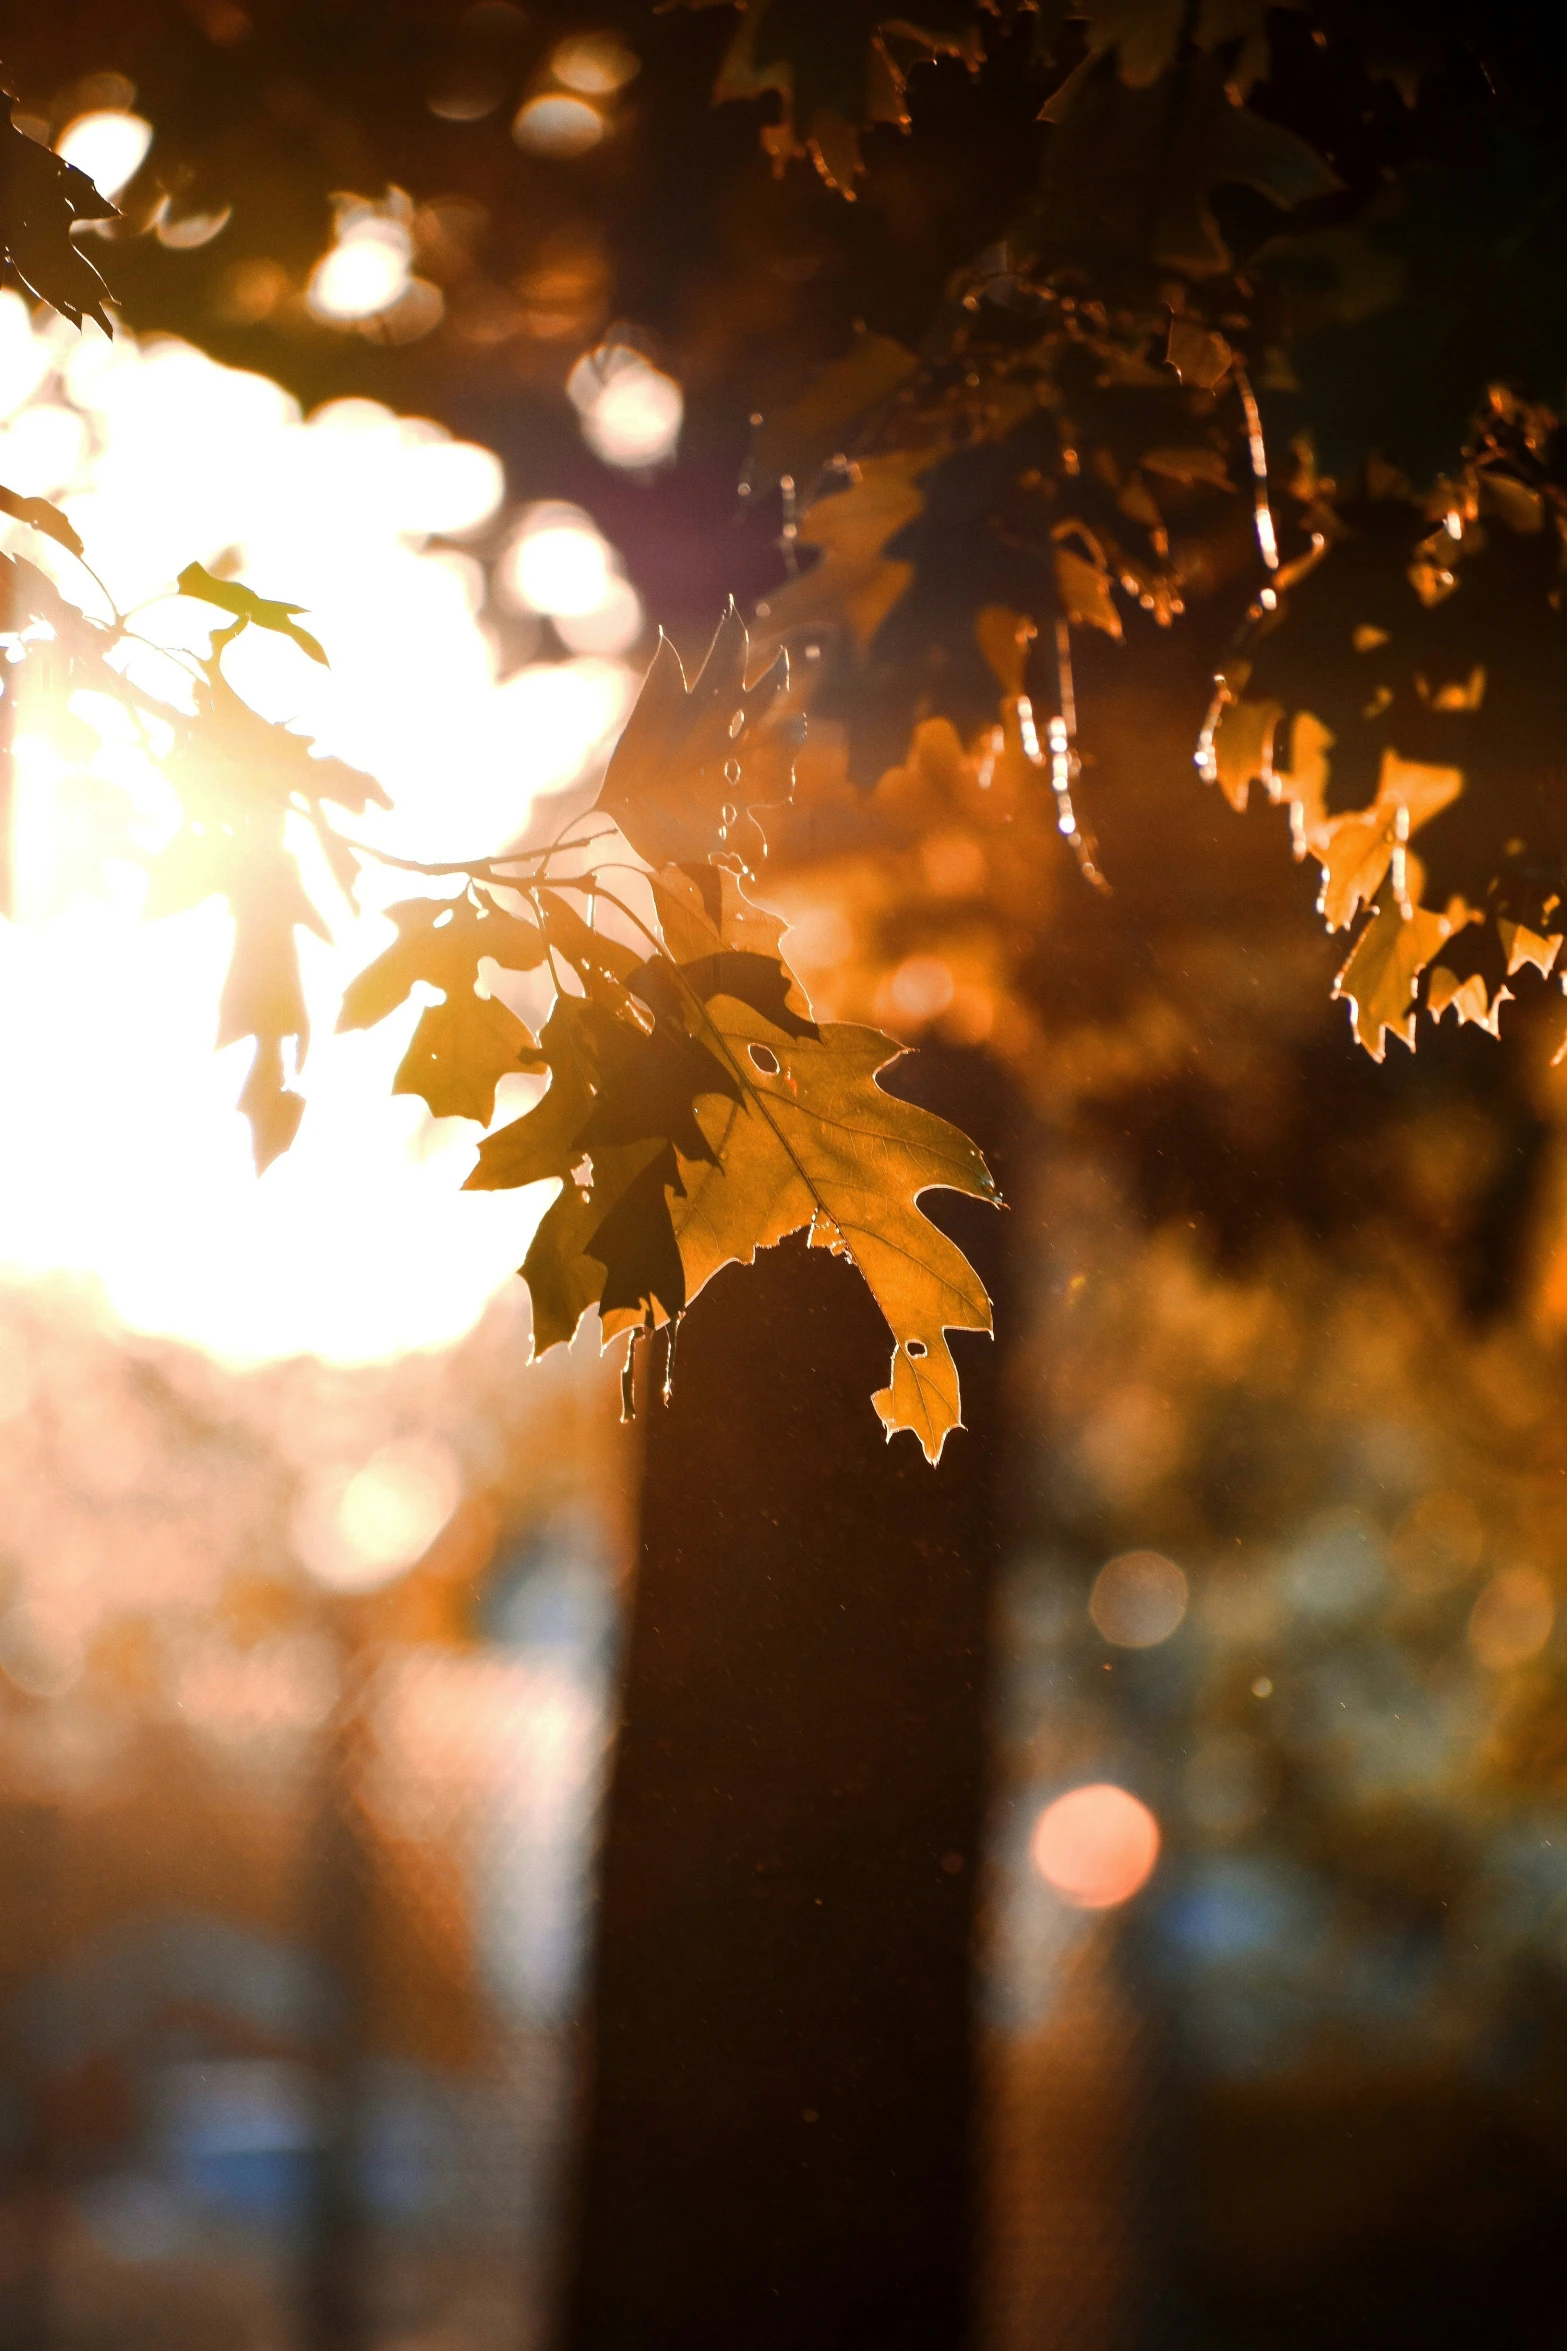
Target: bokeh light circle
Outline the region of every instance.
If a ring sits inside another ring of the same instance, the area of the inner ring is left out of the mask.
[[[566,160],[585,154],[598,144],[604,136],[605,124],[596,110],[581,97],[563,94],[544,94],[525,102],[513,124],[513,138],[523,148],[554,160]]]
[[[1102,1568],[1092,1587],[1088,1609],[1096,1629],[1113,1645],[1133,1649],[1154,1647],[1172,1636],[1183,1622],[1190,1598],[1186,1576],[1176,1564],[1156,1551],[1138,1550],[1116,1556]]]
[[[1554,1595],[1545,1577],[1536,1569],[1524,1566],[1504,1569],[1489,1579],[1475,1602],[1468,1624],[1468,1644],[1480,1665],[1498,1672],[1527,1662],[1542,1652],[1553,1630],[1556,1612]]]
[[[1066,1902],[1080,1909],[1105,1909],[1126,1901],[1143,1887],[1153,1871],[1160,1849],[1160,1831],[1153,1813],[1128,1791],[1112,1783],[1095,1783],[1078,1787],[1055,1799],[1038,1817],[1031,1839],[1031,1855],[1040,1874]]]
[[[564,87],[586,98],[610,97],[635,78],[641,67],[635,53],[613,33],[597,32],[570,36],[558,44],[551,58],[551,72]]]
[[[503,599],[520,608],[552,616],[579,617],[601,610],[611,598],[614,577],[610,551],[589,518],[575,508],[552,504],[536,507],[527,514],[498,567],[498,585]]]
[[[571,371],[565,387],[579,414],[584,439],[604,463],[625,468],[645,468],[662,464],[674,455],[683,423],[683,395],[680,385],[631,346],[612,344],[584,354]]]
[[[378,315],[398,302],[410,284],[410,242],[406,232],[391,221],[369,221],[346,233],[317,264],[309,283],[307,300],[317,315],[334,321],[353,322]]]
[[[328,1473],[308,1486],[293,1519],[295,1545],[309,1571],[330,1590],[372,1591],[415,1563],[427,1550],[450,1517],[461,1496],[461,1473],[449,1449],[430,1440],[410,1439],[386,1445],[355,1471]]]

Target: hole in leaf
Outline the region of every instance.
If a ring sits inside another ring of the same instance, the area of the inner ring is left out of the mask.
[[[732,715],[729,725],[729,735],[731,740],[737,739],[746,722],[746,715],[744,709],[737,709]]]
[[[777,1056],[767,1046],[753,1043],[748,1048],[749,1056],[754,1066],[760,1073],[771,1076],[780,1075],[781,1066]]]
[[[910,1358],[916,1360],[924,1358],[928,1352],[926,1342],[916,1339],[905,1342],[905,1351]]]

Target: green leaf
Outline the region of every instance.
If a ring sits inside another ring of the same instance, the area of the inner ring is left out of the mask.
[[[265,598],[237,581],[218,579],[198,562],[190,562],[178,576],[178,588],[184,595],[213,605],[232,614],[238,620],[287,637],[319,664],[329,666],[327,656],[315,637],[297,625],[295,617],[306,607]]]

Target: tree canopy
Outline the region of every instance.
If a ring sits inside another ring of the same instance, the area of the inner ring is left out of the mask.
[[[555,303],[613,353],[637,345],[601,315],[604,279],[638,287],[711,414],[742,515],[706,646],[661,637],[633,714],[601,777],[536,816],[526,837],[419,873],[391,946],[346,992],[342,1025],[367,1026],[432,989],[395,1086],[489,1130],[503,1075],[543,1081],[536,1105],[479,1142],[474,1187],[559,1186],[524,1262],[540,1349],[597,1309],[605,1339],[674,1325],[714,1272],[800,1229],[864,1274],[894,1342],[879,1414],[936,1459],[961,1410],[947,1332],[989,1328],[984,1287],[919,1201],[934,1188],[995,1197],[982,1156],[956,1129],[878,1083],[903,1044],[931,1030],[1002,1053],[1049,1116],[1092,1099],[1135,1118],[1179,1088],[1223,1124],[1259,1072],[1309,1106],[1316,1018],[1264,989],[1223,1016],[1185,951],[1202,909],[1237,939],[1296,920],[1291,853],[1336,944],[1325,976],[1373,1062],[1438,1028],[1485,1031],[1518,1089],[1565,1028],[1554,982],[1566,930],[1559,764],[1567,321],[1558,122],[1567,40],[1548,12],[1093,0],[1078,8],[941,5],[910,19],[832,0],[623,11],[576,77],[509,9],[393,13],[387,33],[431,93],[419,133],[348,91],[370,11],[215,13],[202,42],[149,14],[133,38],[188,102],[162,179],[113,206],[56,154],[29,93],[62,83],[58,30],[7,36],[17,88],[0,209],[7,283],[111,332],[102,278],[157,307],[171,271],[217,269],[215,236],[179,238],[180,219],[225,220],[256,175],[256,108],[285,106],[290,44],[331,47],[301,124],[297,201],[345,153],[398,183],[455,321]],[[224,674],[225,648],[253,629],[326,659],[301,609],[191,563],[176,586],[215,615],[205,656],[157,658],[102,592],[64,512],[5,490],[9,651],[42,678],[65,733],[111,698],[179,793],[182,827],[151,868],[150,916],[223,896],[235,923],[217,1041],[255,1040],[241,1099],[262,1169],[294,1140],[307,1035],[296,932],[331,922],[300,877],[301,825],[346,898],[371,847],[352,829],[382,788],[251,709]],[[493,153],[491,88],[624,106],[642,68],[638,139],[605,199],[615,263],[562,210],[542,236],[518,203],[533,165]],[[703,292],[683,310],[639,243],[638,188],[673,186],[669,142],[711,91],[721,115],[676,209]],[[1237,813],[1278,810],[1237,887],[1211,874],[1178,799],[1208,785]],[[236,336],[263,324],[254,256],[208,284]],[[552,1003],[529,1028],[490,975],[532,973]],[[838,923],[816,985],[809,916]],[[504,200],[434,199],[463,172]]]

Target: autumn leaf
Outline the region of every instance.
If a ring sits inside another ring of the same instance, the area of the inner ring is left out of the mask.
[[[669,1144],[647,1138],[635,1144],[598,1152],[592,1160],[590,1189],[567,1182],[542,1219],[521,1268],[533,1307],[532,1350],[535,1358],[573,1336],[585,1312],[598,1308],[604,1342],[648,1320],[663,1322],[680,1315],[686,1303],[684,1271],[669,1219],[667,1197],[680,1175]]]
[[[845,626],[863,652],[915,576],[913,564],[884,555],[886,544],[920,513],[923,502],[917,479],[935,461],[935,450],[891,452],[858,460],[852,484],[813,503],[799,525],[799,544],[821,549],[821,561],[772,592],[766,617],[770,637],[777,641],[814,632],[827,634]]]
[[[1285,710],[1277,701],[1251,701],[1239,696],[1225,701],[1211,730],[1209,754],[1204,769],[1207,780],[1217,782],[1231,806],[1238,811],[1246,809],[1251,781],[1260,779],[1273,797],[1280,786],[1273,767],[1273,745]]]
[[[484,1140],[466,1188],[497,1191],[555,1179],[562,1189],[542,1220],[522,1270],[533,1298],[535,1354],[571,1339],[584,1311],[599,1306],[605,1339],[647,1315],[676,1315],[685,1303],[684,1279],[665,1203],[665,1186],[679,1181],[674,1144],[700,1159],[708,1147],[694,1110],[701,1094],[737,1095],[735,1076],[681,1028],[648,1036],[589,1000],[561,996],[539,1040],[539,1058],[550,1072],[550,1084],[537,1106]]]
[[[1442,964],[1432,966],[1426,988],[1426,1006],[1432,1018],[1438,1021],[1448,1009],[1454,1010],[1456,1025],[1475,1025],[1497,1039],[1500,1034],[1499,1024],[1501,1004],[1513,1000],[1511,991],[1503,984],[1491,995],[1481,972],[1472,972],[1462,978]]]
[[[1268,71],[1267,15],[1274,0],[1202,0],[1194,10],[1183,0],[1080,0],[1061,13],[1084,22],[1087,42],[1091,52],[1114,51],[1121,81],[1135,88],[1154,84],[1174,61],[1183,40],[1190,38],[1201,50],[1226,49],[1229,84],[1243,93]]]
[[[889,1435],[909,1428],[933,1464],[961,1417],[956,1368],[945,1335],[951,1329],[990,1330],[991,1312],[985,1289],[959,1249],[918,1208],[921,1193],[940,1186],[994,1201],[996,1187],[977,1148],[935,1115],[883,1092],[875,1078],[901,1054],[893,1041],[872,1030],[833,1023],[813,1036],[791,1035],[745,1003],[720,995],[705,1006],[705,1019],[742,1078],[740,1100],[706,1099],[696,1106],[708,1148],[703,1161],[679,1155],[681,1188],[670,1196],[670,1212],[690,1300],[728,1262],[752,1263],[757,1251],[800,1229],[851,1259],[872,1291],[895,1340],[890,1384],[873,1399]]]
[[[0,277],[46,303],[78,326],[90,317],[108,334],[113,331],[103,305],[110,291],[70,233],[78,222],[117,218],[116,208],[105,200],[87,175],[17,129],[8,109],[5,127],[0,132]]]
[[[757,98],[771,91],[783,102],[781,119],[764,127],[761,142],[779,170],[789,158],[809,154],[826,183],[851,199],[862,167],[859,130],[877,122],[907,127],[905,59],[959,56],[976,69],[983,56],[981,9],[971,0],[926,0],[909,14],[888,10],[881,0],[736,0],[742,15],[715,84],[714,102]],[[713,0],[686,0],[691,6],[710,6]]]
[[[1234,486],[1222,451],[1209,447],[1155,448],[1142,452],[1139,461],[1145,470],[1174,480],[1188,486],[1199,483],[1225,491],[1232,491]]]
[[[468,1189],[509,1189],[552,1178],[566,1181],[585,1159],[607,1148],[649,1141],[676,1143],[687,1156],[701,1157],[708,1148],[694,1112],[699,1095],[711,1092],[736,1100],[740,1089],[733,1071],[682,1027],[650,1032],[631,1026],[589,999],[559,996],[539,1039],[539,1058],[550,1074],[549,1088],[535,1107],[482,1141]]]
[[[1354,1035],[1376,1062],[1384,1060],[1387,1036],[1394,1035],[1413,1050],[1415,1033],[1414,995],[1420,974],[1457,925],[1454,919],[1415,905],[1407,914],[1391,899],[1379,906],[1357,939],[1353,951],[1335,981],[1333,994],[1349,1002]]]
[[[810,1008],[798,981],[784,963],[782,947],[786,926],[781,917],[751,900],[738,877],[727,868],[708,865],[668,866],[650,878],[655,908],[664,944],[671,961],[691,974],[732,953],[781,966],[785,983],[784,998],[791,1019],[810,1020]]]
[[[805,494],[825,464],[848,453],[851,437],[860,423],[912,377],[919,367],[915,355],[894,339],[860,329],[846,355],[821,370],[797,399],[765,418],[757,433],[745,483],[749,495],[760,496],[786,476]]]
[[[1196,321],[1178,316],[1172,319],[1166,349],[1167,362],[1182,382],[1204,390],[1214,390],[1229,374],[1235,355],[1230,345],[1222,335]]]
[[[1119,268],[1172,268],[1194,278],[1215,276],[1231,267],[1232,257],[1213,210],[1212,197],[1221,189],[1244,185],[1284,210],[1333,191],[1340,183],[1319,153],[1297,134],[1232,101],[1225,65],[1217,55],[1196,53],[1172,62],[1155,76],[1129,87],[1108,51],[1092,51],[1049,99],[1043,117],[1054,125],[1030,239],[1036,267],[1085,267],[1105,278]]]
[[[503,1076],[543,1066],[535,1038],[522,1022],[499,999],[479,996],[470,989],[455,988],[440,1004],[425,1009],[394,1079],[392,1092],[423,1098],[434,1117],[465,1117],[487,1126],[494,1115],[496,1086]]]
[[[1008,607],[992,605],[983,607],[974,620],[974,635],[981,652],[1000,685],[1003,696],[1014,700],[1023,693],[1029,649],[1037,636],[1037,626],[1031,618]]]
[[[638,854],[655,867],[695,859],[726,848],[751,864],[761,855],[761,838],[748,816],[765,794],[746,779],[763,738],[763,723],[788,684],[788,661],[780,656],[754,682],[746,683],[749,635],[732,600],[698,674],[688,687],[676,647],[662,634],[641,692],[609,764],[597,806],[612,817]],[[786,758],[781,776],[776,761],[763,761],[766,789],[775,801],[787,797],[793,761]]]
[[[1113,601],[1111,574],[1101,565],[1093,562],[1063,546],[1054,549],[1055,580],[1062,610],[1067,621],[1093,627],[1120,641],[1123,634],[1121,620]]]
[[[481,958],[489,957],[508,970],[525,971],[544,962],[547,948],[540,930],[497,906],[487,893],[479,891],[454,899],[422,898],[399,902],[384,909],[399,931],[399,938],[357,976],[345,990],[338,1025],[339,1032],[372,1027],[405,1001],[417,981],[438,987],[451,996],[473,991]]]
[[[351,814],[361,814],[370,804],[389,808],[390,801],[377,779],[333,757],[314,757],[309,739],[260,716],[230,686],[218,659],[206,663],[195,689],[195,717],[177,721],[174,743],[161,764],[189,810],[215,807],[239,809],[330,801]]]
[[[1527,964],[1532,966],[1545,978],[1551,974],[1566,934],[1559,932],[1543,935],[1524,924],[1500,917],[1496,926],[1506,958],[1506,976],[1511,978]]]
[[[0,511],[49,537],[77,558],[84,554],[84,545],[74,526],[60,509],[42,497],[22,495],[0,485]]]
[[[265,598],[237,581],[218,579],[197,562],[191,562],[178,576],[178,588],[184,595],[217,606],[241,621],[288,637],[312,659],[327,667],[327,656],[315,637],[298,625],[295,616],[306,608]]]
[[[1323,868],[1318,907],[1330,931],[1351,923],[1360,903],[1371,903],[1389,869],[1396,847],[1458,798],[1464,786],[1462,770],[1406,761],[1390,748],[1384,750],[1376,800],[1368,808],[1326,818],[1313,827],[1307,842]]]
[[[292,1043],[296,1068],[303,1059],[309,1033],[295,933],[302,926],[329,938],[323,921],[303,888],[295,862],[278,843],[251,841],[234,854],[227,887],[235,925],[232,955],[220,1002],[217,1041],[218,1049],[248,1037],[255,1040],[256,1052],[239,1102],[251,1125],[258,1175],[292,1144],[303,1112],[303,1100],[285,1084],[283,1046]]]

